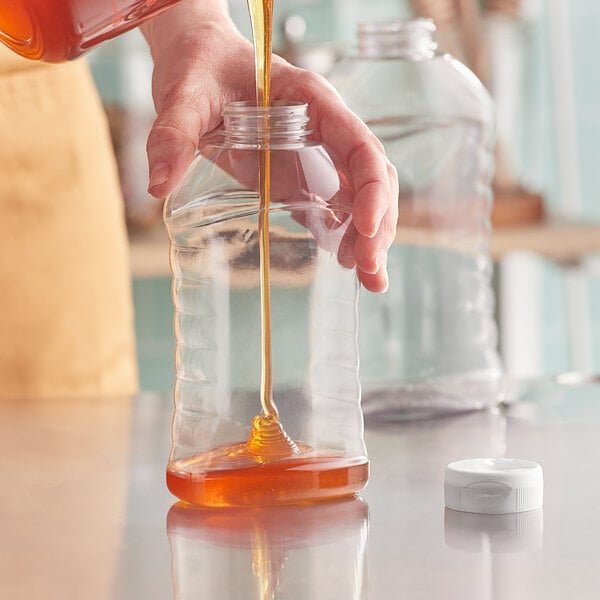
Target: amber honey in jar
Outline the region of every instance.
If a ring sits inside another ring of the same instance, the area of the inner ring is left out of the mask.
[[[106,40],[113,38],[135,27],[180,0],[5,0],[0,9],[0,41],[25,58],[50,62],[61,62],[71,60],[80,56]]]

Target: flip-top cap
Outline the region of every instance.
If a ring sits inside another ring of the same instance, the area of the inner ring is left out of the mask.
[[[466,512],[485,514],[508,514],[534,510],[542,507],[543,497],[543,476],[541,466],[533,461],[507,458],[480,458],[452,462],[446,466],[444,488],[446,506],[451,509]]]

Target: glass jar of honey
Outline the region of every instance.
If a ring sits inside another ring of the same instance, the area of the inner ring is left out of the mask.
[[[137,26],[172,5],[176,4],[180,0],[87,0],[8,0],[0,11],[0,41],[25,58],[50,62],[61,62],[74,59],[95,47],[102,42],[113,38]]]

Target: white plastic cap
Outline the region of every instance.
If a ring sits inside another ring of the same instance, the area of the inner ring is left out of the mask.
[[[448,508],[465,512],[485,514],[505,514],[529,511],[541,508],[543,500],[543,476],[541,466],[533,461],[507,458],[481,458],[452,462],[446,467],[444,484],[445,504]]]

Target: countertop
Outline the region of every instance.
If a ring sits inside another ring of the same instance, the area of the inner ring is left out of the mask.
[[[170,445],[171,398],[167,395],[148,394],[129,399],[0,402],[0,597],[14,600],[38,598],[97,599],[322,600],[453,599],[589,599],[598,597],[600,574],[597,549],[600,531],[600,382],[567,378],[557,381],[520,382],[513,402],[498,410],[476,412],[443,419],[366,427],[366,437],[371,463],[371,481],[358,500],[269,511],[189,511],[177,506],[165,487],[164,472]],[[526,458],[539,462],[544,468],[544,507],[539,511],[495,518],[446,511],[443,500],[444,467],[452,460],[477,456]]]

